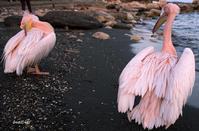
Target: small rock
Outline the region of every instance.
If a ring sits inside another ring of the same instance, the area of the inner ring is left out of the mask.
[[[138,42],[142,39],[143,39],[141,36],[137,35],[126,34],[124,35],[129,36],[132,41],[137,43]]]
[[[133,23],[131,24],[137,24],[137,21],[135,20],[130,21]]]
[[[118,4],[122,2],[119,0],[101,0],[105,3]]]
[[[77,38],[77,36],[73,35],[71,35],[68,37],[72,39],[73,38]]]
[[[35,127],[31,125],[30,127],[30,131],[36,131],[36,128]]]
[[[127,12],[127,20],[134,20],[134,17],[131,13]]]
[[[13,15],[18,15],[18,12],[13,12]]]
[[[112,27],[116,24],[118,23],[115,21],[108,21],[110,22],[106,22],[105,25],[105,26],[109,26]]]
[[[97,16],[96,18],[99,22],[103,23],[107,21],[104,16]]]
[[[75,40],[78,42],[83,42],[83,40],[79,39]]]
[[[111,28],[113,27],[109,26],[104,27],[107,29],[113,29]]]
[[[110,36],[107,34],[103,32],[97,32],[93,34],[92,37],[97,38],[95,39],[105,40],[110,39]]]
[[[67,26],[65,26],[65,30],[68,31],[69,31],[69,27]]]
[[[40,9],[38,10],[37,11],[36,9],[35,14],[39,16],[44,16],[45,14],[44,10]]]
[[[79,33],[80,36],[84,36],[86,34],[84,33]]]
[[[132,35],[130,38],[132,41],[137,43],[138,42],[142,39],[142,37],[138,35]]]
[[[113,28],[120,29],[131,29],[132,27],[132,25],[128,24],[121,23],[117,23],[113,25]]]

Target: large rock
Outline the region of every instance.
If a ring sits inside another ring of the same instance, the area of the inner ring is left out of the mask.
[[[35,13],[36,15],[41,17],[42,16],[43,16],[48,12],[50,11],[47,9],[43,10],[45,9],[39,9],[35,11]]]
[[[112,26],[113,28],[118,29],[125,29],[129,30],[132,29],[133,25],[130,24],[126,24],[118,22]]]
[[[103,2],[107,3],[111,3],[118,4],[122,2],[119,0],[102,0]]]
[[[132,1],[134,2],[122,3],[120,4],[121,8],[122,8],[129,11],[134,11],[135,9],[142,10],[146,10],[147,8],[145,4],[140,3],[136,1]]]
[[[199,2],[197,5],[197,3],[193,5],[194,10],[199,10]]]
[[[161,10],[155,9],[151,9],[148,13],[147,11],[147,16],[150,17],[160,16],[161,12]]]
[[[146,7],[148,10],[155,9],[161,9],[160,5],[158,4],[160,3],[148,3],[146,6]]]
[[[178,4],[182,12],[190,12],[194,10],[193,6],[191,5],[193,4]]]
[[[16,16],[9,16],[4,19],[4,23],[6,26],[15,27],[19,26],[22,18],[22,16],[18,16],[14,15]]]
[[[129,21],[136,20],[136,14],[138,13],[130,12],[132,13],[128,12],[115,12],[117,13],[112,13],[113,16],[117,19],[123,21]]]
[[[112,27],[116,24],[118,23],[115,21],[111,21],[107,22],[103,25]]]
[[[115,17],[108,13],[104,11],[97,11],[99,12],[95,12],[93,16],[100,22],[103,23],[105,23],[109,21],[114,21],[115,19]]]
[[[50,23],[55,27],[63,27],[68,26],[69,28],[82,29],[92,29],[101,28],[103,25],[95,18],[89,15],[82,12],[68,11],[53,11],[49,12],[41,18],[41,20],[46,21]]]
[[[199,0],[193,0],[193,4],[199,4]]]
[[[109,4],[105,7],[108,9],[116,9],[118,5],[116,4]]]

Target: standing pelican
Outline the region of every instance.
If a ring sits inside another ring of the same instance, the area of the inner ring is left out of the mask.
[[[47,72],[41,72],[38,66],[38,62],[44,57],[47,56],[54,46],[56,41],[56,36],[53,28],[49,23],[45,22],[39,21],[38,17],[34,15],[27,12],[25,12],[22,19],[20,27],[23,29],[9,40],[6,45],[4,49],[4,59],[5,67],[4,72],[7,73],[11,73],[16,71],[17,76],[22,74],[25,67],[28,67],[28,72],[35,74],[41,75],[50,74]],[[31,68],[29,67],[35,64],[35,68]]]
[[[127,114],[129,121],[134,120],[140,124],[142,124],[144,128],[152,129],[155,127],[165,126],[166,129],[177,120],[180,114],[182,115],[182,109],[186,102],[189,95],[191,95],[192,89],[194,85],[195,77],[195,64],[194,55],[190,48],[186,48],[180,58],[177,57],[175,48],[172,43],[171,36],[172,24],[176,16],[180,11],[179,7],[175,4],[168,3],[164,8],[164,12],[159,19],[154,27],[153,32],[157,31],[158,28],[166,21],[164,29],[163,38],[163,46],[161,52],[155,52],[153,47],[146,48],[136,55],[126,66],[122,72],[119,79],[118,102],[118,111],[123,113],[127,112]],[[140,104],[134,105],[135,96],[141,96]]]

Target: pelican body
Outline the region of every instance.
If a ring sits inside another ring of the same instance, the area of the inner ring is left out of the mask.
[[[171,37],[172,27],[173,22],[176,16],[180,10],[178,6],[170,3],[164,6],[164,12],[155,25],[153,31],[154,32],[165,22],[164,30],[163,35],[163,44],[161,52],[155,52],[153,47],[148,47],[144,49],[135,56],[126,66],[123,70],[121,74],[119,79],[118,100],[118,111],[123,113],[127,112],[127,114],[129,121],[134,120],[145,128],[151,129],[163,126],[166,128],[175,123],[175,122],[182,113],[182,109],[186,102],[188,98],[191,94],[195,79],[195,61],[193,51],[189,48],[185,48],[180,58],[177,56],[176,51],[173,45]],[[134,101],[136,96],[141,96],[140,102],[136,105],[134,105]]]
[[[24,29],[19,32],[8,41],[4,49],[4,58],[3,56],[5,66],[4,71],[6,73],[11,73],[16,72],[17,75],[21,75],[23,72],[24,68],[28,67],[28,72],[35,74],[48,74],[48,72],[41,72],[37,64],[39,63],[42,58],[46,57],[53,48],[55,44],[56,40],[56,36],[53,28],[49,23],[40,21],[37,16],[34,15],[27,12],[25,12],[22,19],[20,27]],[[29,68],[34,65],[35,65],[35,68]]]

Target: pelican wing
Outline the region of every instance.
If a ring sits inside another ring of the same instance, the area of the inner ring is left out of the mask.
[[[194,86],[195,76],[195,61],[193,52],[188,48],[186,48],[178,61],[176,65],[173,69],[171,73],[170,80],[170,82],[167,89],[165,98],[162,103],[161,111],[162,117],[163,115],[164,120],[168,122],[167,127],[174,123],[175,123],[176,120],[182,112],[183,104],[184,106],[186,102],[189,95],[191,95],[193,86]]]
[[[195,60],[193,52],[188,48],[186,48],[183,53],[181,57],[176,65],[173,70],[173,91],[175,92],[174,99],[180,100],[178,101],[180,105],[184,105],[186,102],[189,95],[191,95],[193,86],[194,86],[195,76]],[[181,99],[178,98],[180,97]]]
[[[138,92],[139,93],[132,92],[132,88],[134,88],[134,86],[138,78],[139,78],[142,65],[142,61],[150,54],[154,52],[154,48],[152,47],[148,47],[144,49],[133,58],[126,66],[122,72],[119,78],[119,82],[118,99],[118,111],[121,112],[125,112],[129,110],[132,110],[134,103],[135,95],[138,95],[142,93]]]
[[[6,73],[10,73],[15,71],[17,63],[16,54],[17,56],[17,50],[20,45],[21,41],[23,41],[23,40],[25,36],[25,35],[24,31],[21,31],[16,34],[16,35],[9,39],[9,40],[6,45],[4,49],[3,55],[4,65],[5,67],[4,72]]]
[[[21,75],[23,71],[23,70],[26,66],[31,65],[31,64],[39,62],[43,57],[46,57],[53,48],[55,44],[56,38],[56,36],[54,32],[52,32],[47,35],[43,37],[39,40],[40,41],[36,40],[25,45],[27,47],[22,48],[22,49],[19,54],[21,55],[16,71],[18,75]]]
[[[25,35],[24,31],[21,31],[16,34],[16,35],[9,39],[4,49],[4,59],[16,48],[23,39]]]

